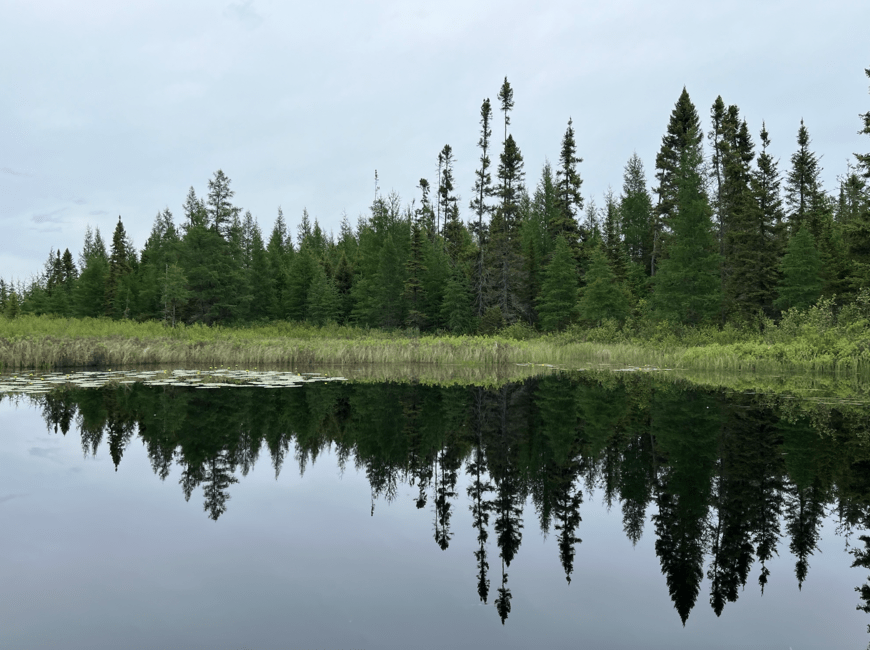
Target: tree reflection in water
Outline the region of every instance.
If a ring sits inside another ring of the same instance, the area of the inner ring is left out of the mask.
[[[107,445],[116,469],[134,436],[143,440],[155,475],[167,479],[173,463],[180,468],[182,493],[187,500],[202,486],[206,515],[216,521],[227,510],[231,486],[250,471],[266,448],[277,477],[291,452],[301,473],[329,447],[343,468],[350,462],[368,478],[373,499],[395,500],[401,483],[414,487],[416,508],[433,507],[434,541],[445,551],[456,533],[452,516],[461,497],[456,483],[464,467],[474,536],[477,594],[484,604],[490,599],[490,543],[495,540],[501,572],[494,603],[503,623],[512,609],[507,572],[520,553],[526,509],[531,504],[543,533],[556,532],[558,555],[569,583],[581,541],[583,490],[601,489],[607,504],[621,503],[624,533],[636,545],[651,509],[656,551],[674,606],[684,624],[697,601],[706,571],[710,587],[709,603],[717,615],[738,598],[755,567],[761,593],[771,576],[768,563],[783,543],[795,556],[798,588],[807,580],[825,512],[837,508],[843,531],[867,529],[870,522],[870,459],[865,410],[861,405],[831,404],[699,388],[646,376],[552,375],[489,388],[398,383],[316,383],[282,391],[245,388],[208,391],[176,386],[148,387],[141,385],[95,389],[69,388],[36,397],[50,431],[65,435],[77,428],[86,456]],[[853,566],[870,567],[870,537],[861,535]],[[870,612],[870,586],[858,587],[864,610]]]

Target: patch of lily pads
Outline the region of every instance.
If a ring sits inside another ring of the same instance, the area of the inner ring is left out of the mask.
[[[107,386],[130,386],[136,384],[159,387],[175,386],[202,389],[253,387],[272,389],[297,387],[307,383],[338,381],[347,381],[344,377],[315,373],[300,373],[284,371],[230,368],[218,368],[203,370],[120,370],[61,372],[23,372],[16,374],[0,375],[0,394],[27,394],[34,395],[45,394],[61,388],[101,388]]]

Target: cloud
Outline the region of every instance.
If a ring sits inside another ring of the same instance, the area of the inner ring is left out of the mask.
[[[239,2],[230,3],[225,9],[224,14],[227,17],[237,21],[250,30],[259,26],[263,21],[263,17],[259,15],[253,7],[252,0],[243,0]]]
[[[15,170],[11,168],[7,167],[0,168],[0,172],[14,176],[26,177],[33,175],[27,172]]]
[[[61,208],[50,212],[39,214],[35,214],[31,217],[31,221],[37,224],[52,223],[61,224],[65,221],[56,215],[66,210],[66,208]]]
[[[34,447],[28,450],[29,454],[36,457],[46,459],[58,463],[62,463],[64,462],[56,457],[61,450],[58,448],[50,448]]]

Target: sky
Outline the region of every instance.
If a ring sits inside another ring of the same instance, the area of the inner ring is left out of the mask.
[[[168,207],[181,223],[181,206],[191,185],[201,197],[219,168],[231,179],[235,205],[251,211],[268,237],[280,205],[293,233],[304,208],[327,231],[337,231],[343,214],[354,224],[373,202],[376,169],[382,194],[395,190],[405,203],[418,197],[418,180],[436,178],[438,152],[449,143],[456,156],[455,178],[465,219],[478,160],[479,112],[484,97],[494,102],[506,76],[515,92],[510,129],[524,156],[527,188],[534,189],[545,161],[556,162],[569,117],[575,127],[584,197],[600,205],[609,186],[618,195],[626,161],[637,151],[651,180],[655,158],[673,106],[685,85],[708,130],[709,111],[717,95],[739,107],[756,139],[764,120],[782,170],[787,169],[802,118],[822,163],[825,188],[832,192],[854,152],[870,152],[870,139],[859,134],[859,114],[869,111],[870,3],[865,0],[708,2],[697,0],[551,2],[477,1],[272,2],[267,0],[118,2],[106,0],[0,0],[0,248],[0,278],[26,281],[42,268],[51,248],[68,248],[77,256],[88,224],[110,239],[119,215],[138,249],[143,246],[158,211]]]

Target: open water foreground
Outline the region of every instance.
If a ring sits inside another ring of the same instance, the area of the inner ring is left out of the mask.
[[[367,381],[263,371],[255,375],[195,371],[27,374],[0,378],[0,647],[14,649],[67,648],[337,649],[418,648],[864,648],[870,619],[858,588],[870,588],[870,555],[861,536],[870,534],[870,419],[863,399],[803,399],[792,394],[705,388],[651,374],[552,374],[486,385]]]

